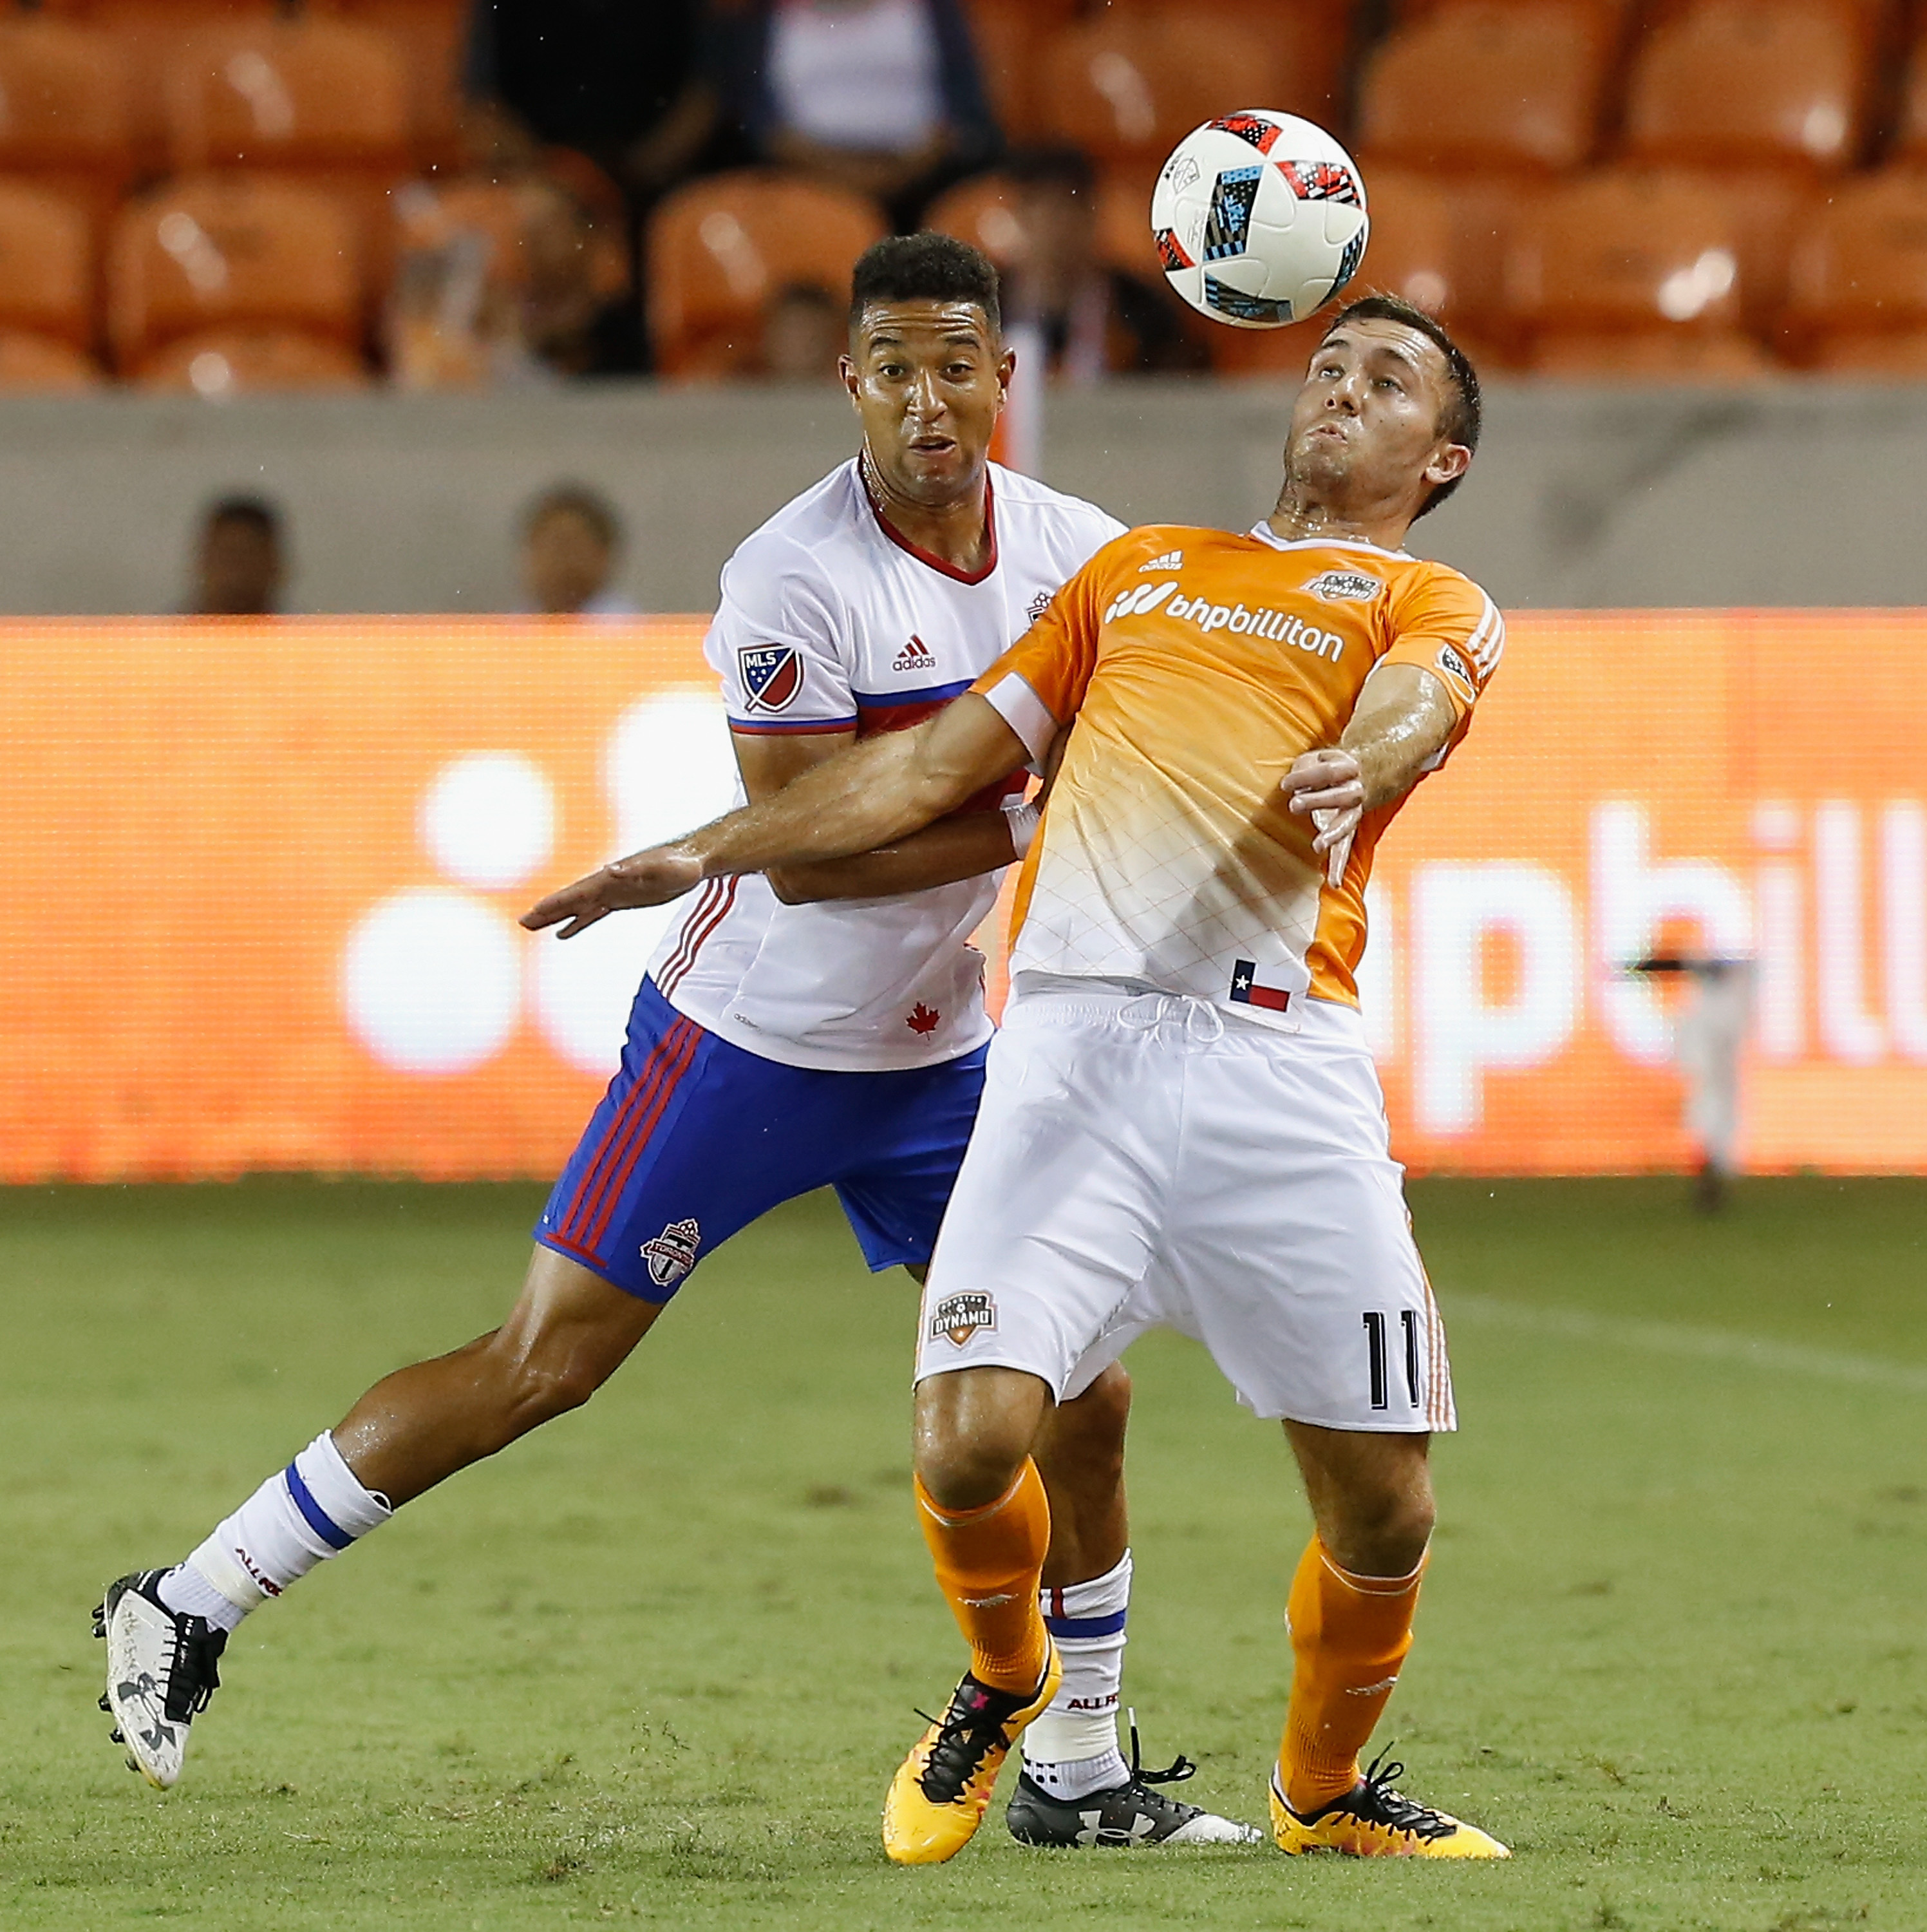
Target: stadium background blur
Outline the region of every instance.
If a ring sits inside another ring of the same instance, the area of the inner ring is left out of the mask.
[[[1914,534],[1927,451],[1927,14],[1885,0],[1410,0],[1395,4],[975,0],[703,0],[664,8],[458,0],[47,0],[0,19],[0,602],[16,614],[0,657],[19,829],[0,866],[16,908],[85,878],[84,902],[55,926],[11,914],[0,1168],[9,1179],[220,1177],[259,1168],[503,1177],[553,1169],[610,1060],[654,921],[618,921],[574,947],[527,940],[509,916],[545,882],[705,814],[727,800],[730,758],[697,641],[721,562],[748,528],[849,452],[851,419],[832,378],[849,263],[889,226],[946,226],[999,260],[1025,378],[1006,454],[1127,518],[1241,525],[1269,504],[1284,403],[1317,327],[1234,332],[1182,311],[1155,274],[1143,212],[1158,159],[1199,118],[1253,100],[1314,115],[1351,142],[1367,173],[1374,226],[1361,279],[1437,308],[1472,346],[1492,381],[1479,476],[1418,538],[1485,583],[1512,616],[1513,646],[1470,764],[1428,788],[1378,880],[1369,994],[1402,1150],[1422,1169],[1582,1172],[1683,1164],[1665,992],[1620,969],[1681,938],[1757,957],[1746,1159],[1760,1169],[1915,1170],[1927,1162],[1927,814],[1918,775],[1927,550]],[[206,506],[239,493],[280,516],[266,627],[125,615],[205,608],[187,569]],[[576,621],[484,615],[555,608],[522,550],[530,507],[561,486],[602,583]],[[1823,688],[1828,735],[1856,747],[1851,766],[1815,769],[1787,711]],[[136,880],[115,863],[129,827],[165,824]]]

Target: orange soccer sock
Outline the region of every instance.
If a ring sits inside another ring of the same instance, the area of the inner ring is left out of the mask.
[[[1038,1604],[1038,1585],[1050,1534],[1049,1509],[1042,1481],[1034,1462],[1027,1459],[1008,1490],[991,1503],[970,1510],[941,1510],[919,1480],[916,1485],[919,1520],[934,1561],[937,1580],[972,1652],[972,1672],[979,1680],[1002,1690],[1029,1692],[1043,1673],[1048,1643]]]
[[[1350,1791],[1359,1777],[1359,1756],[1388,1701],[1411,1642],[1411,1629],[1425,1561],[1404,1577],[1387,1579],[1356,1576],[1338,1567],[1315,1534],[1301,1559],[1290,1592],[1288,1618],[1296,1666],[1280,1760],[1288,1804],[1302,1816]]]

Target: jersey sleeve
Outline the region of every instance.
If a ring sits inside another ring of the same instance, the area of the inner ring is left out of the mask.
[[[1462,734],[1470,713],[1497,669],[1504,649],[1505,624],[1496,604],[1479,586],[1455,572],[1441,568],[1419,572],[1395,592],[1389,610],[1392,639],[1378,662],[1415,664],[1432,672],[1448,694]]]
[[[1106,545],[1059,589],[1041,616],[970,688],[988,700],[1021,739],[1034,760],[1041,758],[1060,728],[1077,715],[1095,668],[1104,586],[1107,581],[1110,545]]]
[[[718,674],[731,730],[754,735],[824,733],[855,729],[858,711],[852,692],[846,620],[841,601],[814,560],[791,544],[786,553],[773,545],[758,544],[740,549],[723,572],[721,604],[705,640],[705,658]]]

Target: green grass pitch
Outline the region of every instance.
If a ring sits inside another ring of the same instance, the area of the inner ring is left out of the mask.
[[[709,1261],[631,1364],[590,1407],[451,1483],[243,1627],[175,1792],[149,1792],[107,1743],[86,1612],[112,1574],[174,1557],[383,1370],[489,1326],[517,1282],[536,1190],[256,1183],[233,1190],[19,1190],[0,1197],[0,1484],[7,1536],[0,1571],[0,1927],[530,1929],[601,1922],[833,1930],[1011,1924],[1465,1932],[1794,1932],[1927,1927],[1927,1184],[1803,1180],[1749,1184],[1725,1220],[1695,1222],[1674,1183],[1422,1183],[1412,1199],[1452,1334],[1464,1432],[1437,1448],[1442,1522],[1413,1658],[1386,1723],[1413,1792],[1491,1826],[1517,1850],[1503,1866],[1286,1861],[1266,1849],[1066,1856],[1020,1851],[992,1820],[952,1865],[905,1872],[883,1861],[875,1824],[887,1776],[961,1661],[907,1503],[907,1382],[913,1297],[901,1275],[871,1281],[825,1201],[786,1210]],[[1305,1523],[1278,1432],[1239,1411],[1201,1351],[1158,1336],[1138,1347],[1131,1463],[1138,1586],[1126,1686],[1154,1761],[1182,1748],[1203,1766],[1191,1793],[1257,1820],[1288,1672],[1281,1600]]]

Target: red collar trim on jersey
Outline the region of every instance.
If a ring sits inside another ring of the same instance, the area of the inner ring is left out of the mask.
[[[970,586],[981,583],[995,571],[999,560],[991,478],[987,468],[984,479],[984,514],[987,545],[986,560],[975,572],[966,572],[911,541],[895,528],[887,518],[872,492],[860,458],[857,470],[864,493],[880,529],[889,540],[919,562],[954,580]]]

